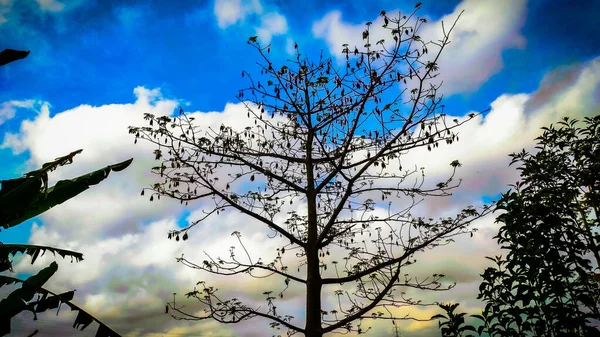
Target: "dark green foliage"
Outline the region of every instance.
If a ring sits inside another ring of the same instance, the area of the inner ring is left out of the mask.
[[[553,127],[543,128],[544,134],[537,138],[539,151],[535,156],[524,151],[511,155],[513,163],[520,161],[521,181],[514,186],[515,190],[505,193],[498,203],[498,209],[505,210],[496,220],[504,224],[496,237],[503,248],[509,250],[505,260],[496,257],[497,267],[487,269],[484,273],[479,295],[487,304],[485,310],[492,322],[499,321],[501,326],[493,325],[489,327],[494,335],[506,330],[514,334],[528,334],[548,336],[583,336],[600,333],[597,329],[588,327],[591,320],[600,319],[598,303],[599,289],[594,277],[591,261],[584,256],[590,253],[598,261],[597,234],[592,231],[598,227],[598,208],[600,145],[599,128],[600,120],[599,116],[585,119],[586,127],[576,128],[577,121],[564,118],[559,129]]]
[[[92,172],[73,179],[58,181],[54,187],[47,188],[47,173],[54,170],[58,167],[72,162],[73,156],[83,151],[78,150],[45,164],[38,170],[27,173],[25,177],[1,181],[2,185],[0,192],[0,226],[6,229],[21,223],[26,220],[40,214],[88,189],[90,185],[95,185],[107,178],[108,174],[112,171],[118,172],[128,167],[133,159],[127,160]]]
[[[482,315],[476,316],[485,324],[477,330],[493,336],[593,336],[600,335],[598,328],[600,317],[600,290],[597,273],[588,257],[592,257],[599,265],[598,238],[600,197],[600,116],[584,119],[585,126],[578,126],[578,121],[564,118],[559,129],[553,127],[543,128],[544,134],[537,138],[539,152],[533,155],[524,151],[510,155],[513,159],[511,164],[521,161],[521,180],[498,201],[497,209],[506,211],[495,220],[503,224],[496,238],[503,249],[509,250],[506,257],[489,258],[497,265],[484,270],[479,296],[486,304]]]

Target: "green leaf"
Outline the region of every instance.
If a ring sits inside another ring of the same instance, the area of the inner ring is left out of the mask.
[[[16,187],[17,191],[13,190],[9,190],[4,194],[1,193],[4,189],[6,180],[2,182],[3,186],[2,190],[0,190],[0,209],[4,210],[0,215],[0,225],[6,229],[17,225],[48,210],[53,207],[66,201],[86,190],[92,185],[95,185],[107,178],[111,171],[118,172],[128,167],[134,159],[131,159],[103,168],[70,180],[64,180],[58,181],[54,187],[48,189],[46,195],[39,190],[40,184],[39,180],[35,183],[35,177],[19,179],[31,179],[24,182],[22,181],[20,186]],[[36,195],[33,195],[33,186],[38,189]],[[5,206],[11,205],[14,207],[6,208]],[[13,186],[11,182],[8,186]],[[21,191],[22,188],[26,190]]]
[[[448,319],[448,317],[447,317],[442,314],[437,314],[433,316],[432,315],[431,320],[438,319]]]
[[[54,294],[40,286],[44,283],[53,275],[58,267],[54,261],[50,266],[39,273],[25,280],[0,275],[0,286],[7,284],[18,283],[22,283],[23,287],[14,291],[4,300],[0,301],[0,337],[10,333],[10,319],[22,311],[31,311],[34,315],[34,321],[36,318],[36,313],[43,312],[49,309],[59,308],[61,303],[65,303],[71,310],[79,311],[74,323],[73,327],[78,328],[85,329],[92,321],[96,321],[99,325],[96,336],[105,337],[119,337],[120,335],[81,308],[71,302],[74,296],[74,291],[70,291],[60,294]],[[37,301],[30,301],[36,293],[41,294],[42,298]],[[28,288],[24,293],[23,288]],[[29,292],[33,289],[33,295]]]
[[[35,295],[39,287],[46,283],[51,276],[57,271],[58,267],[55,261],[48,266],[36,274],[31,276],[24,281],[21,288],[17,289],[11,293],[4,299],[0,301],[0,317],[6,317],[9,319],[26,309],[28,303]],[[2,280],[0,284],[8,284],[7,280]]]
[[[482,321],[485,321],[485,318],[481,315],[474,314],[470,316],[478,319]]]
[[[87,313],[83,311],[79,311],[79,312],[74,322],[73,327],[74,328],[79,329],[80,325],[81,327],[80,331],[82,331],[90,325],[93,321],[93,320],[92,316]]]
[[[0,261],[6,261],[5,264],[0,265],[0,272],[10,270],[12,266],[9,259],[11,255],[13,256],[19,253],[24,254],[22,253],[32,256],[32,264],[34,263],[37,257],[40,253],[44,254],[46,250],[51,252],[54,254],[58,254],[62,257],[70,256],[78,262],[83,261],[83,255],[77,252],[45,246],[21,244],[0,244]]]

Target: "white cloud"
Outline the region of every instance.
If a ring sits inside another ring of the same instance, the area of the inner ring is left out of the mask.
[[[282,35],[288,32],[288,28],[286,18],[280,14],[276,12],[271,12],[266,14],[261,17],[261,27],[256,28],[257,36],[261,39],[263,43],[268,44],[271,40],[272,36],[277,35]]]
[[[328,45],[331,54],[340,59],[344,56],[341,53],[343,44],[355,45],[360,46],[362,40],[358,40],[361,33],[364,29],[364,24],[356,25],[349,24],[342,21],[342,14],[339,10],[335,10],[328,13],[320,20],[313,23],[312,32],[314,37],[324,39]]]
[[[270,11],[263,14],[264,10],[260,0],[216,0],[214,6],[214,12],[217,19],[218,25],[222,30],[238,23],[243,23],[247,17],[256,16],[261,23],[251,25],[262,43],[266,44],[270,43],[273,36],[286,34],[288,31],[288,25],[285,16],[275,11]]]
[[[3,148],[10,147],[19,154],[24,148],[28,148],[31,154],[29,166],[39,166],[48,160],[68,153],[76,148],[83,148],[84,152],[76,159],[87,162],[86,166],[107,164],[105,154],[109,154],[109,158],[114,158],[114,152],[110,153],[116,145],[126,140],[132,146],[120,147],[130,153],[134,151],[131,136],[127,132],[128,123],[135,123],[144,122],[141,117],[144,112],[150,112],[158,116],[171,114],[178,102],[174,101],[161,99],[159,90],[149,90],[138,86],[133,92],[137,97],[136,104],[116,105],[107,105],[100,107],[94,107],[87,105],[81,105],[50,118],[50,103],[42,103],[37,116],[34,121],[28,120],[22,122],[20,133],[16,135],[8,133],[3,144]],[[68,166],[63,171],[67,171],[73,166]],[[95,149],[90,151],[85,151],[86,148]],[[10,139],[7,144],[7,136]],[[60,174],[60,170],[55,174]]]
[[[564,116],[580,119],[585,116],[594,116],[600,107],[600,101],[594,96],[600,89],[600,57],[586,63],[571,65],[548,74],[538,90],[529,94],[501,95],[491,104],[492,110],[483,118],[477,117],[459,129],[460,141],[456,144],[448,146],[444,144],[430,152],[422,149],[412,150],[405,158],[409,166],[415,164],[426,167],[426,179],[434,183],[444,174],[446,162],[452,159],[459,159],[464,166],[458,170],[459,176],[465,179],[458,192],[450,198],[445,198],[452,203],[439,203],[442,199],[431,200],[415,211],[415,215],[446,213],[456,205],[473,204],[480,195],[494,195],[507,190],[509,184],[515,183],[519,178],[515,165],[509,167],[509,153],[518,152],[523,148],[534,152],[535,138],[542,133],[541,127],[557,122]],[[452,277],[460,277],[476,280],[488,262],[482,256],[493,256],[501,253],[493,237],[496,233],[499,225],[492,220],[500,214],[496,213],[478,221],[473,225],[480,230],[472,239],[468,237],[458,237],[456,243],[451,245],[423,253],[414,268],[423,271],[431,268],[448,257],[453,261],[462,261],[468,268],[461,271],[442,272]],[[457,302],[469,305],[462,309],[471,312],[477,310],[476,289],[477,284],[473,284],[468,288],[464,288],[459,294],[454,290],[442,293],[436,293],[432,299]]]
[[[439,61],[441,75],[436,80],[444,82],[441,92],[447,95],[458,93],[475,91],[493,75],[503,68],[502,52],[509,48],[522,48],[526,40],[518,33],[524,22],[525,0],[494,1],[464,0],[455,9],[453,13],[446,15],[439,20],[425,24],[420,34],[424,41],[438,41],[442,36],[441,22],[443,21],[447,31],[461,11],[465,10],[451,35],[451,43],[445,48]],[[332,11],[313,24],[313,37],[325,40],[331,53],[339,60],[343,59],[342,44],[348,43],[350,47],[365,45],[361,34],[365,27],[364,23],[358,24],[345,23],[342,19],[342,12]],[[388,31],[381,28],[384,18],[378,17],[372,20],[371,41],[378,41],[385,38],[387,44],[392,40]],[[438,50],[430,44],[428,56],[434,55]],[[397,10],[390,10],[388,15],[394,16]]]
[[[425,27],[422,34],[426,40],[436,40],[442,37],[441,22],[442,20],[447,28],[456,18],[461,11],[465,11],[459,20],[450,38],[451,42],[443,52],[439,62],[440,70],[440,81],[444,81],[443,92],[449,94],[475,91],[493,75],[499,72],[503,67],[502,54],[504,50],[512,48],[524,48],[526,39],[518,33],[525,21],[526,7],[526,0],[491,1],[465,0],[455,9],[454,13],[447,15]],[[487,24],[491,22],[495,24]]]
[[[254,14],[262,14],[263,8],[259,0],[215,0],[214,7],[214,13],[217,18],[218,25],[222,30],[240,21],[242,21],[248,16]]]
[[[0,106],[0,126],[6,121],[10,119],[14,118],[16,112],[16,108],[32,108],[35,103],[35,100],[27,100],[21,101],[14,100],[10,101],[3,102]]]
[[[18,134],[14,134],[7,132],[4,136],[4,140],[0,147],[1,148],[11,148],[14,155],[15,154],[19,154],[27,150],[26,144],[20,140]],[[41,117],[48,115],[49,117],[49,103],[45,102],[38,102],[38,105],[40,105],[40,109],[38,110],[33,106],[30,107],[30,109],[38,112]],[[21,125],[21,129],[27,129],[31,124],[31,122],[26,120]],[[7,115],[11,114],[10,110],[8,110]]]
[[[295,44],[294,40],[292,38],[288,37],[287,39],[286,37],[286,43],[285,50],[288,55],[293,55],[295,52],[294,44]]]

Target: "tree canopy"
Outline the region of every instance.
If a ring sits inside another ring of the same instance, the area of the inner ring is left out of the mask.
[[[260,77],[243,70],[241,74],[250,84],[236,95],[246,108],[247,128],[222,124],[218,128],[194,126],[194,118],[180,109],[178,117],[144,115],[150,126],[130,128],[130,134],[158,145],[154,153],[159,165],[151,169],[161,180],[143,191],[150,190],[150,201],[165,195],[187,204],[191,201],[202,201],[204,215],[183,229],[169,232],[168,237],[185,242],[196,225],[218,220],[218,216],[226,212],[239,212],[253,222],[262,224],[281,244],[273,261],[264,261],[250,254],[242,238],[242,229],[232,233],[242,250],[241,256],[232,247],[229,260],[212,257],[198,264],[181,257],[176,260],[187,266],[218,275],[232,276],[245,273],[260,278],[268,277],[279,279],[282,287],[264,292],[266,306],[255,308],[236,298],[223,298],[216,288],[202,281],[186,296],[198,299],[207,308],[204,316],[184,312],[173,303],[167,305],[174,317],[182,319],[213,319],[222,323],[235,323],[258,317],[268,319],[272,328],[314,337],[333,332],[366,332],[370,327],[362,321],[377,319],[385,320],[414,319],[394,313],[403,306],[435,304],[406,296],[406,289],[437,291],[451,288],[454,284],[441,282],[443,275],[435,274],[422,280],[404,273],[406,267],[416,262],[415,255],[421,251],[451,242],[454,236],[471,232],[468,224],[490,212],[487,207],[480,211],[468,205],[456,216],[437,219],[413,216],[410,211],[422,198],[448,196],[461,183],[453,177],[461,165],[458,159],[449,163],[449,176],[443,181],[426,187],[424,169],[405,167],[403,160],[410,150],[426,148],[431,152],[459,141],[455,130],[470,119],[447,123],[435,78],[439,75],[438,59],[449,42],[452,25],[439,41],[424,41],[418,34],[426,19],[417,17],[415,13],[393,17],[382,11],[383,28],[391,38],[373,41],[370,21],[362,33],[364,47],[343,45],[344,62],[340,67],[333,59],[320,56],[316,62],[301,54],[295,44],[295,58],[278,67],[269,57],[271,46],[261,46],[256,36],[247,41],[259,54]],[[278,308],[285,301],[286,291],[294,287],[305,289],[305,323]],[[337,297],[338,305],[332,308],[321,300],[327,294]]]

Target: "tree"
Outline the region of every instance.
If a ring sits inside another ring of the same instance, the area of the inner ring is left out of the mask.
[[[484,332],[492,336],[591,336],[599,334],[600,306],[600,294],[598,266],[600,266],[598,223],[600,201],[600,116],[584,118],[584,125],[578,125],[578,120],[569,120],[566,116],[559,124],[561,128],[543,127],[543,135],[537,138],[539,152],[532,154],[524,151],[510,155],[513,159],[511,163],[521,162],[521,180],[498,201],[497,209],[506,211],[496,218],[502,225],[496,238],[503,249],[509,250],[506,257],[498,256],[490,258],[497,266],[485,269],[478,298],[483,299],[486,304],[482,315],[476,315],[484,324],[479,327],[479,334]],[[591,264],[590,257],[596,262],[596,268]]]
[[[447,126],[440,98],[436,97],[437,86],[431,82],[438,74],[437,60],[448,41],[453,25],[439,42],[424,42],[417,33],[426,20],[412,15],[393,18],[382,12],[383,26],[394,40],[386,45],[384,39],[372,45],[369,22],[362,36],[366,46],[361,50],[344,45],[345,67],[339,69],[332,60],[321,56],[316,64],[300,54],[295,44],[295,58],[279,69],[269,60],[270,46],[262,47],[253,36],[247,42],[257,50],[264,63],[259,65],[266,79],[259,81],[243,70],[242,76],[249,79],[250,87],[240,90],[237,97],[246,107],[249,126],[242,130],[222,124],[218,129],[199,130],[181,107],[179,117],[144,115],[150,126],[129,128],[129,133],[158,145],[155,155],[160,164],[151,170],[165,180],[141,191],[151,190],[150,201],[162,195],[185,202],[204,199],[215,203],[204,216],[183,229],[169,232],[168,238],[187,240],[191,227],[227,211],[238,211],[276,233],[283,240],[274,261],[266,263],[249,255],[238,230],[233,233],[244,251],[245,259],[239,259],[232,248],[230,261],[211,257],[199,265],[182,257],[177,260],[188,266],[219,275],[249,274],[255,277],[281,278],[283,290],[265,292],[267,307],[262,310],[253,308],[236,299],[222,299],[214,288],[203,283],[186,296],[196,298],[208,308],[202,317],[183,312],[172,302],[166,306],[187,319],[213,319],[222,323],[235,323],[256,317],[270,319],[271,327],[315,337],[332,332],[348,331],[367,332],[360,322],[365,319],[405,319],[392,314],[390,308],[426,303],[404,296],[403,289],[441,290],[453,287],[440,284],[441,274],[422,280],[403,275],[404,268],[414,263],[415,253],[452,241],[453,236],[469,232],[468,224],[489,212],[468,206],[455,218],[432,219],[416,218],[409,213],[417,197],[446,195],[461,182],[452,183],[456,169],[462,165],[456,160],[450,163],[453,172],[447,180],[426,188],[423,181],[411,185],[405,180],[423,170],[404,170],[402,160],[407,151],[421,147],[435,150],[441,142],[449,144],[459,140],[453,130],[466,121]],[[306,290],[306,323],[301,327],[292,317],[277,310],[277,304],[291,286],[304,286]],[[325,307],[321,300],[325,287],[346,285],[335,292],[340,302],[338,309]],[[415,84],[412,90],[392,91],[408,83]],[[404,197],[413,201],[404,210],[399,206]],[[431,47],[440,49],[432,57],[426,56]],[[294,262],[285,262],[289,252],[295,253]],[[299,201],[306,212],[293,208]],[[401,108],[403,99],[407,100],[408,109]],[[353,294],[346,284],[356,284]],[[374,214],[379,210],[387,212],[385,216]]]
[[[1,180],[0,199],[0,226],[5,229],[13,227],[48,210],[53,207],[70,199],[107,178],[111,171],[120,171],[128,167],[133,159],[127,160],[95,171],[81,176],[74,179],[58,181],[55,186],[48,187],[48,172],[54,171],[57,167],[72,163],[75,155],[83,151],[79,150],[44,164],[41,169],[29,172],[21,178]],[[11,333],[11,319],[23,311],[31,311],[37,320],[37,313],[58,308],[63,303],[72,309],[78,311],[73,327],[83,330],[94,320],[100,325],[96,335],[103,337],[120,336],[116,332],[78,306],[71,302],[74,296],[74,291],[56,294],[42,287],[58,269],[56,262],[52,262],[49,266],[24,280],[6,275],[0,275],[0,287],[12,284],[21,283],[22,287],[13,291],[5,298],[0,301],[0,337]],[[79,262],[83,260],[83,255],[77,252],[46,246],[22,244],[5,244],[0,241],[0,272],[13,271],[10,256],[14,256],[19,253],[31,255],[33,264],[39,256],[48,251],[63,257],[69,256]],[[25,57],[30,53],[11,50],[7,53],[8,49],[0,53],[0,66]],[[37,329],[29,336],[37,334]],[[33,300],[37,294],[37,299]]]

